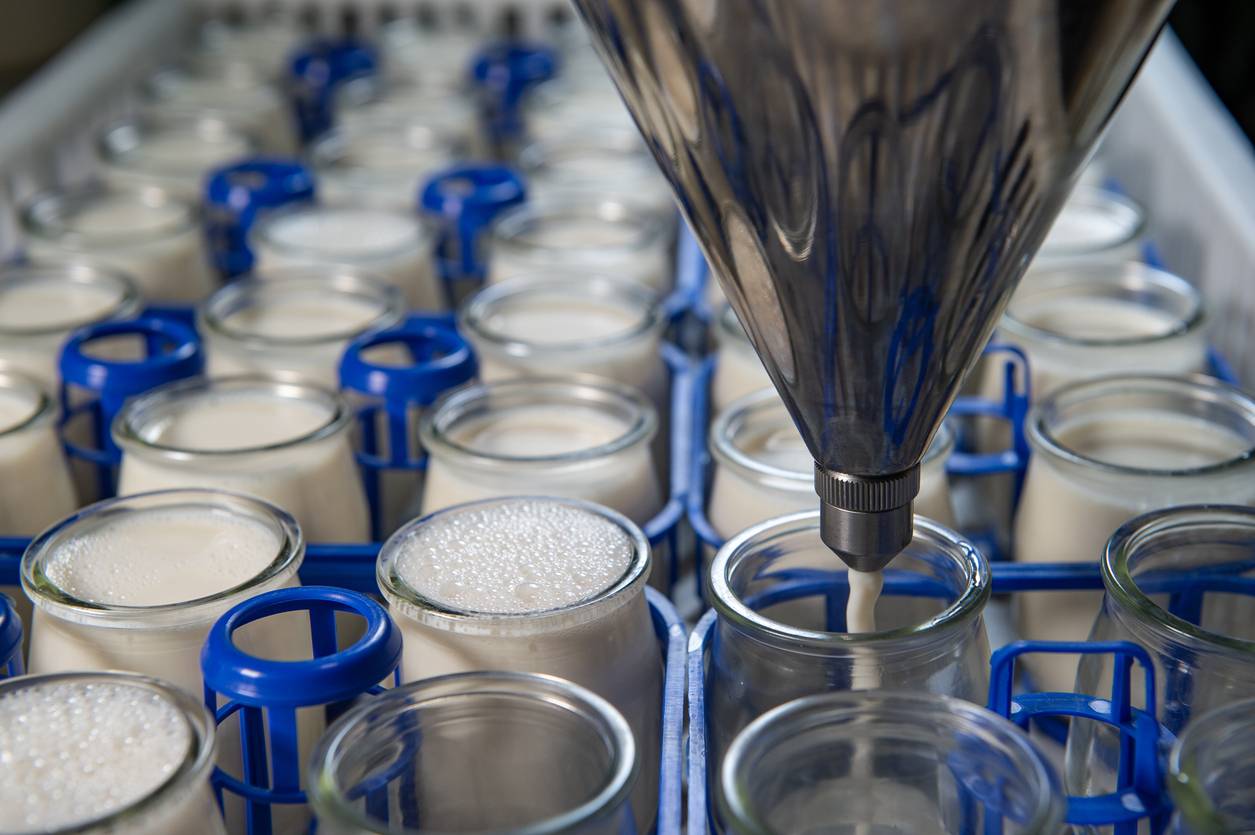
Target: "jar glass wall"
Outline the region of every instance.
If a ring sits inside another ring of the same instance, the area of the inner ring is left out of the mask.
[[[720,772],[720,810],[725,831],[745,835],[825,831],[834,833],[909,832],[953,833],[988,832],[1051,834],[1061,830],[1065,807],[1057,774],[1020,729],[1008,721],[978,706],[946,696],[890,691],[822,694],[789,702],[754,721],[734,742]]]
[[[1255,831],[1255,748],[1250,743],[1255,734],[1255,700],[1245,700],[1216,709],[1194,720],[1175,743],[1170,756],[1168,784],[1176,809],[1169,831],[1177,835],[1207,835]]]

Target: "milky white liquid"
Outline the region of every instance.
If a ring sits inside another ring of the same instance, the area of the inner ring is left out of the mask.
[[[144,133],[136,146],[113,159],[102,159],[100,173],[107,183],[124,188],[157,187],[169,194],[193,204],[200,203],[206,178],[215,169],[249,156],[253,150],[252,144],[244,135],[225,131],[211,138],[190,129],[171,128]]]
[[[586,273],[611,275],[643,285],[662,293],[669,288],[671,281],[669,239],[664,234],[654,234],[657,218],[647,213],[611,220],[596,215],[596,203],[590,200],[588,205],[574,204],[574,210],[545,214],[546,207],[538,204],[538,213],[526,229],[508,238],[500,234],[502,226],[492,238],[489,259],[489,283],[519,276],[542,276],[548,271],[582,271]]]
[[[1023,562],[1098,562],[1107,541],[1119,526],[1140,513],[1175,505],[1208,502],[1243,504],[1255,503],[1255,485],[1248,476],[1166,476],[1144,471],[1199,467],[1231,460],[1250,448],[1239,435],[1214,423],[1174,413],[1122,410],[1076,422],[1052,433],[1062,446],[1099,461],[1144,470],[1121,475],[1079,470],[1038,451],[1030,462],[1014,530],[1016,560]],[[1036,640],[1085,640],[1101,605],[1100,592],[1044,592],[1019,596],[1019,618],[1022,637]],[[1032,672],[1041,679],[1037,689],[1072,691],[1077,659],[1067,656],[1043,656],[1028,659]]]
[[[477,326],[462,327],[476,352],[481,379],[488,381],[543,376],[594,375],[629,385],[646,393],[662,415],[668,404],[668,374],[660,353],[659,329],[646,326],[650,311],[630,308],[625,301],[574,296],[555,288],[550,291],[504,297],[485,311]],[[517,344],[507,348],[501,345],[502,340]]]
[[[556,401],[549,403],[516,405],[468,417],[452,426],[447,434],[457,445],[474,451],[477,459],[470,461],[431,449],[422,503],[423,513],[474,500],[513,495],[542,495],[584,499],[610,507],[642,525],[662,508],[662,496],[648,443],[644,440],[618,452],[585,458],[575,462],[556,462],[550,457],[594,450],[622,437],[630,428],[625,419],[585,403]],[[502,460],[502,456],[524,456],[533,460]]]
[[[339,265],[361,267],[401,290],[410,307],[422,310],[443,310],[446,306],[443,288],[435,272],[431,237],[417,217],[387,210],[364,207],[309,207],[299,211],[280,214],[258,227],[252,241],[257,260],[257,273],[262,276],[278,267]]]
[[[1173,333],[1181,324],[1179,317],[1132,301],[1081,296],[1072,298],[1013,298],[1008,312],[1025,325],[1076,342],[1061,342],[1008,326],[999,331],[999,341],[1022,347],[1028,357],[1034,401],[1067,384],[1100,376],[1137,373],[1185,374],[1203,371],[1206,361],[1205,337],[1198,328],[1186,333]],[[982,389],[984,397],[1000,401],[1005,387],[1003,362],[985,362],[985,378]],[[1156,339],[1132,345],[1094,345],[1094,339],[1111,342],[1132,339]]]
[[[320,202],[330,206],[369,206],[411,213],[418,204],[422,188],[434,173],[452,165],[459,155],[456,148],[449,143],[431,139],[424,143],[408,142],[402,130],[389,123],[362,125],[359,130],[374,132],[344,138],[342,151],[333,158],[316,166]]]
[[[168,833],[219,835],[226,832],[213,801],[207,774],[186,787],[160,789],[186,759],[195,737],[183,710],[154,691],[130,685],[120,678],[117,683],[72,681],[43,683],[0,694],[0,829],[8,833],[56,831],[120,812],[161,791],[150,811],[120,828],[94,829],[90,832],[125,832],[129,835],[164,835]]]
[[[659,752],[661,664],[641,584],[605,596],[633,566],[635,542],[617,523],[587,509],[552,501],[521,499],[461,509],[410,528],[384,547],[396,553],[394,574],[410,588],[440,606],[471,613],[454,623],[388,596],[404,638],[401,674],[404,681],[473,670],[504,670],[551,674],[570,680],[606,698],[622,712],[633,730],[642,767],[632,799],[637,821],[646,832],[655,815],[657,783],[655,764]],[[582,608],[560,611],[591,600]]]
[[[58,361],[61,348],[71,332],[79,327],[109,318],[118,312],[124,300],[124,291],[120,285],[63,281],[41,276],[38,280],[0,282],[0,367],[18,371],[37,381],[49,392],[55,392],[59,383]],[[35,330],[39,333],[20,333]]]
[[[342,430],[316,440],[299,440],[328,424],[333,419],[332,405],[310,398],[280,396],[263,386],[246,387],[218,392],[191,391],[176,404],[170,404],[163,416],[138,432],[146,443],[176,448],[187,453],[185,460],[150,448],[125,448],[119,478],[119,495],[176,487],[203,487],[223,489],[258,496],[288,511],[297,519],[309,542],[361,542],[369,537],[368,512],[359,474],[347,431]],[[273,450],[257,448],[282,444]],[[195,453],[232,453],[200,456]]]
[[[339,389],[339,363],[345,348],[352,339],[379,323],[386,312],[380,303],[349,294],[337,294],[328,289],[319,293],[305,292],[268,296],[223,318],[221,328],[201,328],[207,351],[208,372],[212,377],[261,372],[292,375],[331,389]],[[250,341],[236,336],[245,336],[263,341]]]
[[[105,193],[65,219],[64,228],[84,236],[81,242],[32,234],[26,238],[27,255],[34,263],[80,261],[118,269],[132,278],[148,302],[195,302],[207,296],[216,287],[216,280],[211,272],[201,230],[194,220],[194,213],[190,205],[176,202],[153,204],[140,202],[133,194]]]
[[[725,438],[725,444],[745,456],[747,466],[740,466],[718,454],[713,454],[715,465],[707,511],[709,521],[717,534],[725,540],[745,529],[768,519],[815,508],[814,463],[789,415],[777,398],[764,394],[751,401],[740,401],[737,406],[746,417],[728,424],[731,435]],[[920,489],[914,503],[914,512],[952,528],[955,524],[944,458],[939,449],[922,463]],[[712,437],[712,448],[718,441]],[[719,431],[719,424],[712,431]]]
[[[592,193],[630,193],[651,211],[662,217],[673,217],[675,212],[675,201],[668,182],[660,173],[643,145],[633,149],[602,147],[590,144],[582,147],[562,147],[546,158],[543,165],[528,171],[529,195],[535,199],[557,199],[570,191],[586,191]]]
[[[55,421],[51,416],[28,423],[40,407],[38,393],[31,389],[0,385],[0,473],[5,474],[0,480],[0,530],[10,536],[30,536],[76,510],[77,502],[73,484],[56,431]]]

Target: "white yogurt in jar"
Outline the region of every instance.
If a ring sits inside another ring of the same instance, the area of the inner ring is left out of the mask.
[[[491,155],[482,129],[481,114],[475,97],[456,89],[433,88],[414,78],[401,79],[384,76],[364,76],[342,83],[333,93],[333,107],[337,126],[350,132],[360,133],[374,126],[386,125],[424,129],[446,137],[455,142],[467,153],[479,158],[487,158]]]
[[[634,198],[575,192],[566,192],[520,205],[503,213],[494,223],[488,245],[489,283],[524,275],[538,276],[554,271],[612,275],[636,282],[662,294],[670,288],[672,275],[671,240],[667,224],[651,207]]]
[[[101,177],[108,183],[123,188],[154,187],[189,203],[198,204],[202,197],[205,180],[214,169],[255,154],[257,144],[252,137],[221,119],[195,117],[183,119],[172,118],[165,120],[128,121],[111,127],[102,134],[98,144]]]
[[[61,265],[11,265],[0,269],[0,368],[17,371],[36,380],[47,392],[56,392],[60,381],[58,363],[62,346],[71,333],[81,327],[105,321],[132,318],[141,309],[141,300],[132,280],[118,271],[78,264]]]
[[[71,675],[18,678],[0,684],[0,829],[7,833],[61,832],[160,835],[177,832],[189,835],[225,835],[222,819],[215,806],[209,782],[214,750],[214,731],[208,712],[193,698],[153,679],[133,675],[76,673]]]
[[[628,385],[646,392],[662,415],[669,401],[667,369],[660,352],[661,334],[665,321],[655,295],[639,285],[608,277],[549,273],[543,278],[521,276],[488,286],[471,298],[461,312],[459,326],[475,350],[481,378],[488,382],[514,378],[588,374]]]
[[[319,200],[330,206],[348,206],[365,205],[412,213],[419,204],[422,188],[432,175],[467,156],[466,144],[456,137],[422,125],[382,120],[367,121],[363,119],[332,131],[317,140],[311,148],[311,155],[317,179]]]
[[[753,525],[775,517],[815,508],[814,462],[792,420],[774,390],[763,390],[736,401],[718,417],[711,428],[710,447],[715,464],[707,510],[708,519],[717,534],[725,540]],[[955,442],[950,428],[944,423],[922,461],[919,493],[914,502],[914,512],[952,528],[955,523],[945,465]]]
[[[333,268],[308,268],[281,269],[266,277],[255,276],[237,280],[214,294],[199,310],[198,323],[207,354],[208,373],[215,377],[262,372],[279,376],[289,375],[332,389],[339,388],[338,366],[346,345],[360,335],[396,325],[403,313],[403,303],[398,290],[365,276]]]
[[[261,497],[292,513],[311,542],[359,542],[368,539],[369,522],[366,502],[350,439],[352,418],[349,407],[339,395],[310,384],[247,376],[183,381],[160,387],[127,403],[114,422],[114,438],[123,452],[118,491],[124,494],[179,487],[199,487],[231,490]]]
[[[197,75],[176,71],[165,71],[154,76],[147,85],[148,100],[143,104],[143,114],[154,121],[186,121],[199,118],[217,119],[237,128],[244,134],[257,137],[260,150],[273,154],[292,155],[298,151],[299,143],[291,105],[275,86],[260,79],[241,73]]]
[[[151,189],[136,190],[90,187],[68,192],[52,192],[37,196],[24,207],[21,220],[26,254],[36,264],[79,262],[114,269],[131,277],[147,302],[196,302],[211,293],[217,282],[211,270],[195,207],[189,203]]]
[[[1027,280],[1031,281],[1032,271],[1038,268],[1053,267],[1099,260],[1109,263],[1120,263],[1141,258],[1146,219],[1144,210],[1130,199],[1101,189],[1080,186],[1071,193],[1034,258]]]
[[[736,400],[763,389],[774,389],[770,378],[733,309],[725,303],[718,309],[715,331],[716,363],[711,377],[710,390],[711,414],[717,414],[727,408]]]
[[[1205,318],[1199,293],[1181,278],[1139,263],[1120,264],[1097,263],[1037,271],[1014,295],[999,327],[998,341],[1018,346],[1026,353],[1031,377],[1031,393],[1035,401],[1066,384],[1100,376],[1137,373],[1187,374],[1204,371],[1206,364]],[[1001,363],[985,363],[984,396],[1001,401],[1004,386]]]
[[[171,490],[106,500],[62,521],[36,538],[22,559],[22,579],[25,593],[34,603],[29,668],[32,673],[121,669],[159,677],[195,695],[202,692],[199,650],[216,618],[240,601],[260,592],[297,584],[296,573],[303,556],[304,542],[294,521],[276,507],[246,496],[207,490]],[[299,652],[299,635],[293,630],[275,629],[251,634],[258,645],[248,649],[270,655]]]
[[[411,523],[385,543],[378,565],[379,583],[405,639],[401,667],[405,682],[456,672],[499,670],[552,674],[584,686],[613,703],[624,715],[634,732],[642,763],[655,763],[659,752],[661,665],[643,589],[649,570],[648,545],[640,531],[627,520],[593,504],[550,498],[518,497],[462,505]],[[656,814],[657,770],[643,769],[632,800],[637,821],[646,831]]]
[[[1181,504],[1204,503],[1251,504],[1255,499],[1255,401],[1231,386],[1197,377],[1131,376],[1093,380],[1062,388],[1030,412],[1026,428],[1033,451],[1014,526],[1015,559],[1022,562],[1098,562],[1110,536],[1119,526],[1140,513]],[[1097,614],[1102,596],[1097,592],[1041,592],[1019,596],[1020,633],[1027,639],[1084,640]],[[1072,690],[1077,659],[1069,656],[1030,658],[1029,669],[1040,678],[1038,689]]]
[[[649,445],[657,426],[656,412],[643,394],[623,386],[600,381],[555,380],[551,378],[505,381],[468,387],[444,396],[424,418],[420,427],[421,442],[430,455],[422,502],[423,513],[482,499],[513,495],[543,495],[583,499],[607,506],[642,525],[662,510],[663,498]]]
[[[299,206],[269,214],[253,227],[250,243],[257,259],[256,273],[263,276],[280,267],[335,265],[367,272],[398,288],[410,307],[425,310],[443,310],[447,306],[444,289],[436,272],[433,254],[434,235],[415,214],[364,206]]]
[[[0,531],[9,536],[31,536],[56,520],[74,511],[77,503],[73,482],[63,454],[57,429],[58,408],[49,395],[33,380],[16,373],[0,371],[0,471],[6,475],[0,481]]]

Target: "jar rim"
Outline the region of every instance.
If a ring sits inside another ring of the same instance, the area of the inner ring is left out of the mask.
[[[612,193],[590,192],[573,189],[552,192],[536,200],[530,200],[504,211],[491,226],[491,247],[506,246],[533,252],[560,251],[590,251],[619,254],[641,252],[660,242],[666,235],[667,225],[656,211],[652,211],[628,197]],[[620,242],[556,246],[529,239],[528,230],[534,224],[560,223],[573,218],[582,221],[593,219],[618,226],[633,227],[631,239]]]
[[[1065,807],[1060,778],[1027,736],[1009,721],[980,706],[947,695],[888,690],[830,692],[803,697],[776,707],[753,720],[733,741],[724,757],[719,776],[722,791],[717,792],[721,810],[737,823],[737,831],[766,835],[773,831],[756,816],[747,799],[747,787],[739,770],[751,764],[756,755],[769,750],[785,733],[795,737],[824,725],[884,715],[906,724],[936,729],[938,735],[971,734],[975,731],[988,743],[991,736],[1002,746],[1002,753],[1014,753],[1016,764],[1033,776],[1030,784],[1035,788],[1031,820],[1021,825],[1024,833],[1052,833],[1063,822]]]
[[[607,603],[616,600],[626,603],[642,590],[650,575],[651,559],[649,542],[640,528],[620,513],[598,504],[584,500],[549,496],[509,496],[466,502],[429,513],[404,525],[389,537],[380,550],[376,565],[377,584],[389,605],[411,618],[452,632],[498,634],[504,631],[538,633],[560,625],[563,629],[604,616]],[[496,504],[539,502],[566,506],[590,513],[616,526],[631,541],[632,555],[623,573],[607,587],[576,601],[550,609],[511,613],[485,612],[449,606],[421,593],[404,581],[397,568],[406,541],[425,525]]]
[[[1139,204],[1125,196],[1101,187],[1082,187],[1075,190],[1068,198],[1068,203],[1074,206],[1080,205],[1090,208],[1113,209],[1119,213],[1124,224],[1123,231],[1118,235],[1095,243],[1070,245],[1062,244],[1048,245],[1044,242],[1040,255],[1049,258],[1068,258],[1094,254],[1119,248],[1141,238],[1145,233],[1147,225],[1147,214]]]
[[[1140,262],[1129,261],[1118,265],[1098,263],[1081,264],[1069,267],[1050,267],[1034,270],[1012,298],[1003,316],[1000,328],[1017,337],[1051,345],[1084,348],[1121,348],[1152,344],[1179,338],[1199,330],[1206,319],[1202,297],[1198,290],[1181,277]],[[1029,295],[1062,291],[1114,299],[1118,298],[1140,304],[1145,310],[1154,295],[1181,308],[1171,312],[1174,320],[1170,329],[1162,332],[1113,338],[1077,337],[1035,325],[1016,315],[1017,307],[1031,306]]]
[[[452,700],[507,696],[530,700],[547,709],[564,709],[599,725],[599,734],[606,743],[612,759],[609,776],[597,793],[579,806],[549,818],[509,829],[516,835],[553,835],[571,832],[621,808],[627,802],[640,768],[634,738],[625,718],[608,702],[585,688],[555,676],[532,673],[486,671],[449,674],[402,685],[356,705],[330,726],[318,743],[307,770],[311,803],[320,817],[330,817],[366,832],[441,835],[433,830],[383,828],[345,798],[346,788],[340,785],[335,771],[339,760],[354,741],[349,737],[357,726],[389,721],[429,705],[446,704]]]
[[[215,724],[207,708],[185,691],[159,679],[127,671],[71,671],[65,672],[21,676],[0,681],[0,694],[28,688],[76,682],[120,685],[154,692],[183,715],[189,732],[189,749],[178,767],[148,793],[120,809],[93,819],[75,823],[50,831],[56,835],[90,834],[107,827],[124,826],[146,815],[173,793],[188,789],[202,780],[208,787],[209,774],[216,760]]]
[[[666,322],[656,293],[638,283],[600,274],[588,275],[571,271],[556,270],[538,274],[516,274],[505,280],[487,285],[468,300],[459,313],[459,326],[468,334],[506,355],[516,358],[531,358],[616,347],[652,335],[660,335]],[[489,323],[491,315],[525,298],[548,295],[566,300],[602,301],[638,316],[638,320],[628,329],[600,336],[557,343],[540,343],[523,339],[493,328]]]
[[[237,342],[256,348],[317,346],[349,340],[365,333],[388,328],[400,321],[406,309],[399,289],[366,274],[333,267],[308,266],[283,268],[250,275],[229,283],[213,293],[196,311],[200,327],[205,333],[215,333]],[[363,326],[305,336],[280,336],[257,333],[231,324],[228,318],[244,309],[271,301],[282,301],[292,297],[306,297],[315,292],[323,299],[338,297],[369,302],[377,308],[377,314]]]
[[[820,512],[815,510],[776,517],[749,527],[730,539],[720,548],[711,564],[709,577],[713,607],[721,619],[758,640],[781,642],[792,648],[803,647],[822,648],[875,646],[881,648],[907,638],[929,636],[979,617],[991,594],[989,567],[982,553],[953,531],[923,516],[914,516],[914,538],[923,540],[935,550],[961,567],[967,586],[945,609],[921,623],[870,633],[832,632],[799,628],[770,619],[748,606],[732,588],[729,578],[739,561],[757,552],[759,547],[781,537],[813,532],[819,542]],[[845,567],[834,554],[834,566]]]
[[[1220,525],[1249,531],[1251,537],[1255,539],[1255,508],[1233,505],[1195,504],[1167,508],[1146,513],[1129,521],[1116,530],[1108,541],[1101,560],[1101,571],[1106,591],[1121,609],[1139,623],[1161,633],[1165,632],[1175,641],[1191,646],[1202,646],[1210,650],[1237,654],[1247,660],[1255,660],[1255,640],[1237,638],[1205,629],[1186,620],[1161,607],[1140,587],[1132,565],[1142,549],[1162,537],[1196,528],[1204,530]]]
[[[14,370],[0,369],[0,390],[16,392],[31,398],[32,412],[14,424],[0,430],[0,438],[11,437],[23,432],[52,423],[56,420],[60,410],[57,402],[37,381],[25,374]]]
[[[1103,398],[1130,394],[1187,396],[1193,401],[1223,408],[1238,416],[1255,431],[1255,399],[1235,386],[1201,374],[1180,376],[1149,374],[1127,374],[1086,379],[1062,386],[1031,407],[1025,421],[1027,439],[1034,452],[1054,461],[1062,461],[1084,469],[1125,476],[1204,476],[1225,472],[1255,461],[1255,442],[1243,453],[1216,463],[1184,468],[1145,468],[1107,462],[1078,452],[1065,445],[1052,430],[1050,424],[1065,409]]]
[[[712,455],[716,462],[752,479],[768,478],[778,482],[787,483],[790,489],[814,491],[814,473],[812,467],[803,471],[789,470],[769,464],[751,456],[735,443],[736,436],[749,421],[778,409],[789,427],[794,425],[776,390],[772,387],[761,389],[734,400],[717,415],[711,427],[709,443]],[[945,460],[954,449],[956,437],[953,429],[948,421],[943,421],[921,461],[921,467],[939,459]]]
[[[216,378],[194,377],[162,385],[127,401],[114,418],[112,432],[113,440],[125,454],[153,455],[170,460],[223,460],[238,456],[272,452],[322,440],[348,430],[353,420],[352,410],[340,394],[312,383],[274,374],[249,374]],[[320,402],[327,407],[328,417],[325,423],[301,435],[266,444],[220,449],[201,449],[167,445],[144,437],[144,428],[153,422],[153,414],[178,403],[214,392],[232,390],[260,392],[278,398]]]
[[[124,495],[96,502],[59,521],[38,534],[26,549],[21,560],[21,584],[24,591],[37,606],[62,619],[102,626],[129,627],[137,620],[158,620],[166,626],[212,621],[234,602],[262,587],[286,576],[294,576],[303,561],[305,546],[303,533],[294,518],[284,510],[257,497],[226,490],[194,488],[175,488]],[[237,585],[210,595],[171,603],[141,606],[95,602],[79,598],[57,586],[44,572],[44,564],[78,526],[119,514],[180,507],[226,510],[264,524],[278,535],[278,547],[275,557],[258,573]]]
[[[420,418],[420,441],[429,454],[471,465],[484,463],[548,467],[579,464],[606,457],[650,441],[656,432],[658,420],[655,408],[642,393],[632,387],[599,378],[582,377],[536,377],[475,384],[451,390],[443,394]],[[627,427],[621,435],[603,444],[569,452],[537,455],[514,455],[484,452],[456,441],[450,436],[450,430],[476,407],[485,405],[494,397],[508,400],[507,406],[568,403],[605,408],[618,408],[627,415]]]
[[[63,286],[72,285],[76,287],[99,286],[116,294],[116,299],[98,313],[53,324],[30,327],[12,326],[0,326],[0,335],[24,338],[63,334],[83,326],[109,320],[128,318],[138,313],[142,306],[142,298],[132,278],[122,271],[81,263],[51,264],[37,264],[27,263],[7,266],[0,271],[0,295],[9,289],[24,285],[49,285],[54,283]]]
[[[151,186],[121,187],[97,183],[67,191],[47,191],[36,195],[22,207],[20,224],[27,235],[78,251],[124,247],[164,240],[174,235],[193,231],[198,221],[198,212],[191,204],[164,190]],[[73,216],[96,203],[107,201],[136,203],[151,209],[173,209],[172,214],[161,223],[150,227],[120,231],[84,231],[73,226]]]

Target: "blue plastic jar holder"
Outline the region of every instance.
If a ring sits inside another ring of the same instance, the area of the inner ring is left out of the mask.
[[[406,496],[384,495],[397,492],[384,487],[387,473],[411,474],[405,480],[410,488],[417,488],[416,478],[426,467],[426,456],[418,446],[416,425],[421,412],[433,403],[443,392],[473,380],[478,367],[469,344],[459,335],[448,318],[436,316],[411,316],[401,326],[362,337],[349,344],[340,363],[341,386],[354,405],[360,425],[359,462],[362,466],[367,496],[373,515],[372,523],[376,538],[391,530],[408,503]]]
[[[276,590],[245,600],[223,615],[211,629],[201,655],[205,702],[219,727],[237,712],[243,773],[240,778],[215,768],[214,781],[221,802],[225,793],[244,799],[248,835],[265,835],[284,830],[304,813],[299,808],[307,798],[299,783],[308,747],[321,731],[325,716],[304,709],[326,707],[325,722],[333,722],[358,696],[382,692],[381,683],[395,676],[401,654],[401,636],[382,607],[364,595],[343,589],[311,586]],[[305,660],[275,660],[254,655],[237,645],[238,630],[265,619],[300,612],[308,614],[312,657]],[[338,649],[336,613],[347,613],[364,622],[361,637],[344,649]],[[276,805],[293,807],[286,810],[271,809]],[[220,749],[226,750],[227,740],[220,740]]]
[[[377,57],[373,48],[354,38],[326,38],[315,40],[293,56],[289,66],[297,119],[302,138],[308,140],[329,129],[333,125],[332,93],[337,86],[350,79],[375,74],[377,67]]]
[[[110,434],[112,421],[127,399],[161,385],[204,373],[204,359],[198,337],[192,328],[167,318],[145,316],[129,321],[97,323],[72,333],[64,346],[60,357],[62,432],[67,454],[73,459],[87,462],[95,468],[94,483],[79,483],[80,489],[90,488],[89,494],[78,497],[85,502],[110,496],[114,490],[113,482],[121,455]],[[134,358],[108,359],[106,351]]]
[[[308,168],[298,160],[270,157],[255,157],[217,169],[210,174],[206,184],[204,198],[206,232],[212,260],[221,274],[228,279],[250,272],[255,258],[248,246],[248,232],[261,212],[296,202],[312,200],[314,196],[314,178]]]
[[[4,594],[0,594],[0,679],[22,675],[24,671],[22,652],[23,627],[12,599]]]
[[[498,141],[512,139],[522,135],[521,104],[526,93],[536,86],[555,77],[559,69],[559,58],[556,51],[540,44],[520,42],[502,42],[489,46],[480,52],[473,62],[471,75],[473,82],[486,94],[490,114],[490,129]]]
[[[1136,835],[1140,821],[1149,820],[1153,832],[1162,832],[1170,808],[1163,790],[1163,776],[1159,758],[1161,743],[1171,743],[1171,737],[1156,721],[1157,706],[1154,668],[1149,652],[1132,642],[1047,642],[1019,641],[997,650],[991,660],[991,680],[988,708],[1026,728],[1034,718],[1066,716],[1101,723],[1119,733],[1119,761],[1115,768],[1115,790],[1098,796],[1069,796],[1066,822],[1079,826],[1112,826],[1116,835]],[[1110,698],[1074,693],[1031,693],[1012,698],[1015,659],[1029,653],[1060,653],[1113,656],[1114,666]],[[1143,669],[1144,689],[1140,699],[1143,709],[1133,708],[1132,667],[1135,660]]]
[[[482,244],[483,235],[500,212],[524,202],[526,191],[521,174],[506,166],[483,164],[465,164],[446,169],[435,174],[424,187],[419,199],[420,209],[436,216],[443,221],[444,229],[437,247],[437,255],[443,277],[450,283],[450,296],[456,301],[459,297],[451,283],[461,281],[482,282],[486,275],[486,267]]]

